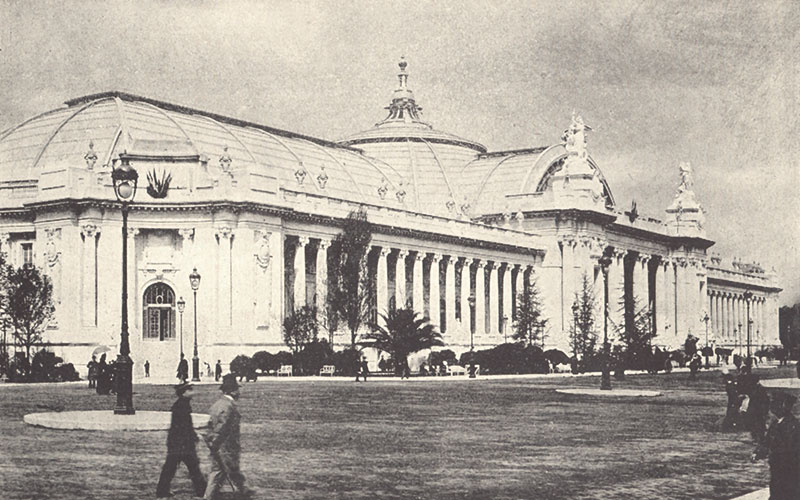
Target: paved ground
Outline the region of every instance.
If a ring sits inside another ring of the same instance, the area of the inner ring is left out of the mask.
[[[698,381],[690,382],[687,374],[628,376],[624,382],[613,381],[615,389],[656,390],[664,395],[652,398],[604,398],[558,394],[560,388],[596,388],[599,378],[558,376],[507,378],[432,377],[402,381],[388,379],[359,384],[347,379],[267,379],[244,386],[240,406],[243,416],[243,469],[259,498],[304,499],[514,499],[518,498],[625,499],[730,499],[765,487],[769,475],[765,462],[749,463],[752,444],[748,435],[715,433],[714,424],[724,413],[725,397],[718,372],[702,372]],[[108,433],[46,430],[22,424],[23,415],[37,411],[101,410],[113,408],[113,397],[98,396],[80,384],[7,386],[0,389],[0,427],[3,431],[3,446],[0,450],[0,477],[5,499],[50,498],[151,498],[165,451],[165,433]],[[137,410],[165,411],[173,401],[172,388],[151,384],[139,384],[134,399]],[[200,385],[195,392],[194,411],[204,411],[220,393],[214,385]],[[178,500],[192,498],[186,471],[180,471],[172,486]],[[789,370],[761,370],[764,377],[787,378]],[[208,469],[207,457],[201,456],[203,469]]]

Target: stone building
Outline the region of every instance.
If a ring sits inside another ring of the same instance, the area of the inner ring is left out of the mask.
[[[124,157],[140,174],[139,188],[130,212],[128,230],[128,304],[135,373],[140,375],[146,358],[155,374],[173,373],[181,349],[192,356],[194,304],[188,276],[195,267],[202,277],[197,294],[197,339],[201,363],[229,362],[236,354],[284,350],[280,323],[288,310],[309,303],[325,304],[327,287],[327,251],[343,217],[363,206],[375,228],[368,263],[375,311],[385,311],[390,304],[408,303],[438,325],[449,348],[457,352],[504,343],[513,328],[517,297],[524,280],[536,279],[549,323],[545,345],[566,350],[574,297],[585,274],[602,299],[603,275],[598,258],[609,255],[610,325],[621,325],[627,311],[638,305],[650,311],[657,344],[678,347],[689,333],[732,347],[744,344],[748,313],[752,346],[778,344],[776,277],[756,265],[728,261],[707,251],[714,243],[705,236],[703,210],[695,195],[690,165],[680,164],[675,198],[659,220],[618,206],[598,164],[587,154],[586,135],[591,129],[576,115],[562,137],[545,146],[490,153],[479,143],[437,130],[423,120],[408,82],[404,60],[386,118],[370,129],[334,142],[120,92],[109,92],[72,99],[62,107],[34,117],[0,134],[0,247],[15,265],[34,264],[52,276],[57,318],[47,328],[46,339],[58,354],[82,367],[95,347],[108,344],[116,352],[120,332],[121,212],[112,190],[111,171]],[[165,199],[147,193],[147,173],[157,179],[172,177]],[[336,344],[349,344],[349,334],[335,334]],[[182,315],[175,306],[181,297],[188,303]],[[603,306],[597,301],[598,324],[602,324]]]

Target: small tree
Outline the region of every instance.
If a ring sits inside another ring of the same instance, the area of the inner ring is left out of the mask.
[[[518,295],[518,306],[516,312],[516,319],[514,323],[514,331],[512,338],[516,340],[525,342],[527,346],[535,345],[537,341],[543,340],[544,330],[548,322],[542,313],[542,305],[536,279],[524,280],[524,284],[521,291]]]
[[[410,308],[390,309],[385,315],[381,314],[385,327],[380,324],[372,324],[372,331],[365,335],[365,339],[361,344],[366,347],[371,347],[389,354],[394,361],[396,373],[400,372],[407,362],[408,356],[422,350],[444,345],[441,334],[424,318]]]
[[[8,278],[12,268],[6,262],[5,253],[0,252],[0,329],[3,335],[2,342],[3,340],[2,350],[0,350],[0,375],[4,374],[8,372],[9,358],[6,333],[8,322],[7,312],[8,314],[9,291]]]
[[[595,314],[596,300],[592,284],[587,273],[583,273],[581,281],[581,288],[580,292],[576,292],[572,308],[574,314],[572,327],[570,333],[570,345],[573,355],[582,359],[584,364],[588,363],[594,355],[597,339]]]
[[[296,309],[283,320],[283,333],[284,341],[292,350],[295,355],[306,345],[317,340],[318,330],[317,311],[315,306],[306,305]]]
[[[329,267],[331,289],[328,296],[333,311],[346,325],[350,332],[351,347],[355,348],[358,331],[369,319],[370,290],[371,284],[368,278],[366,257],[371,239],[371,225],[368,221],[364,208],[349,213],[344,222],[342,232],[338,234],[332,242],[329,252],[333,255],[333,266]]]
[[[37,268],[30,266],[24,266],[17,269],[12,269],[8,275],[8,315],[14,330],[14,337],[25,349],[25,355],[29,367],[31,362],[31,347],[42,342],[42,334],[48,323],[53,318],[54,308],[52,297],[52,283],[49,277],[42,273]]]
[[[648,307],[640,307],[638,297],[634,297],[633,300],[633,321],[623,327],[618,329],[617,335],[624,347],[624,352],[622,353],[624,368],[639,369],[643,369],[647,367],[651,354],[651,347],[652,339],[656,336],[653,331],[650,311]]]

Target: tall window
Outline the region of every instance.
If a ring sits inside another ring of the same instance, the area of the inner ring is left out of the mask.
[[[21,244],[21,251],[22,263],[23,267],[31,267],[34,265],[33,244],[32,242],[25,242]]]
[[[144,293],[143,308],[143,335],[145,339],[171,340],[175,338],[175,299],[173,290],[167,285],[163,283],[155,283],[147,288]]]

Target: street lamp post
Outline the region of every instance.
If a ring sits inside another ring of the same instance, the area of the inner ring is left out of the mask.
[[[701,321],[705,322],[705,347],[704,352],[707,353],[708,351],[707,349],[709,345],[708,334],[708,325],[710,318],[707,312],[705,312],[703,317]],[[706,353],[705,357],[706,359],[705,367],[706,365],[706,369],[710,369],[709,357]]]
[[[475,297],[471,295],[468,298],[468,302],[470,307],[468,323],[468,327],[470,332],[470,352],[474,351],[474,334],[472,324],[472,318],[474,314],[475,302]],[[476,319],[476,325],[477,323],[477,317]]]
[[[183,343],[183,323],[182,319],[183,317],[183,313],[185,309],[185,302],[181,295],[177,303],[177,308],[180,315],[180,356],[182,360],[184,356]]]
[[[192,364],[192,381],[200,381],[199,370],[199,361],[197,343],[197,293],[200,283],[201,277],[196,268],[195,267],[189,277],[191,287],[193,291],[194,301],[194,340]]]
[[[747,346],[747,362],[750,363],[751,353],[751,330],[750,307],[750,302],[753,296],[752,292],[748,289],[743,295],[746,302],[747,326],[746,334]]]
[[[120,166],[114,169],[111,174],[115,195],[122,206],[122,273],[120,350],[115,363],[115,383],[117,396],[114,413],[122,415],[135,415],[132,398],[132,370],[133,362],[129,355],[130,353],[127,308],[127,224],[129,205],[135,197],[138,181],[138,173],[131,166],[126,152],[120,156]]]
[[[608,339],[608,279],[608,272],[611,261],[610,256],[604,255],[599,261],[602,269],[604,281],[604,331],[603,352],[604,350],[601,378],[601,390],[612,390],[610,372],[609,367],[610,347]]]

